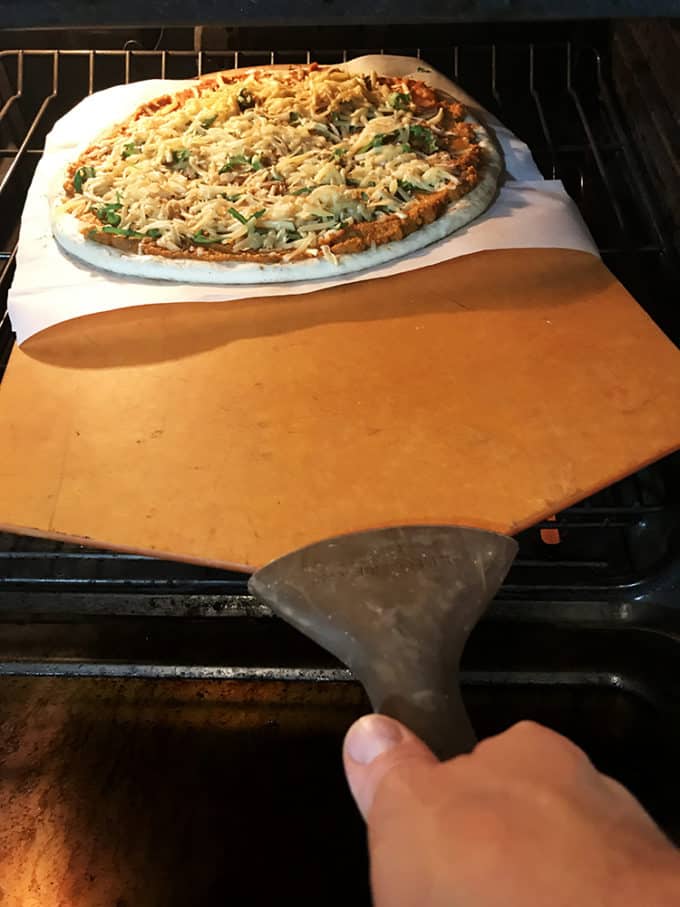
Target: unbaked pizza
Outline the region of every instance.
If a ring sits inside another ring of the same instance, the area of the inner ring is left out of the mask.
[[[287,68],[269,67],[219,73],[201,78],[189,88],[151,100],[99,138],[67,168],[63,185],[51,200],[52,232],[66,251],[89,264],[126,275],[204,283],[238,283],[297,280],[359,270],[411,253],[461,228],[485,211],[495,196],[502,167],[500,152],[483,127],[458,100],[415,78],[349,72],[343,68],[311,65]]]

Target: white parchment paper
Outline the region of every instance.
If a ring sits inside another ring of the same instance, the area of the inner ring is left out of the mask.
[[[484,215],[451,236],[404,258],[348,276],[271,285],[199,285],[119,277],[78,263],[63,252],[51,234],[48,201],[49,189],[63,178],[64,169],[104,130],[131,114],[141,103],[163,94],[191,85],[191,80],[151,80],[113,87],[87,97],[53,126],[29,190],[21,223],[15,276],[8,298],[9,315],[19,343],[38,332],[60,322],[98,312],[141,305],[178,302],[209,302],[308,293],[335,285],[387,277],[484,250],[519,248],[568,248],[599,254],[578,210],[560,182],[543,180],[526,145],[450,81],[416,58],[388,56],[364,56],[345,64],[352,71],[377,71],[389,75],[412,75],[461,99],[495,133],[504,154],[507,174],[496,200]]]

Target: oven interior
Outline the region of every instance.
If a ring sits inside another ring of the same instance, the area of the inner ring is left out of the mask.
[[[70,809],[95,798],[111,823],[139,820],[156,843],[152,859],[158,900],[146,901],[133,882],[142,860],[134,840],[116,844],[129,880],[117,904],[221,903],[226,891],[265,903],[268,891],[294,895],[300,903],[369,903],[361,827],[345,791],[339,760],[339,740],[352,719],[368,707],[361,691],[343,667],[248,596],[244,575],[5,534],[0,537],[0,697],[5,729],[20,737],[39,704],[46,727],[56,729],[40,750],[43,770],[58,772],[69,747]],[[635,126],[641,84],[659,104],[658,122],[668,124],[668,99],[634,22],[488,24],[484,25],[247,29],[155,29],[85,32],[0,33],[0,294],[4,302],[12,278],[22,204],[47,134],[55,121],[87,93],[125,81],[159,77],[182,78],[239,65],[317,61],[325,64],[380,51],[421,57],[456,81],[528,143],[545,178],[561,180],[576,201],[610,269],[672,338],[680,337],[678,244],[673,209],[659,187],[673,133],[653,143],[667,150],[652,159]],[[464,696],[479,734],[493,733],[522,718],[534,718],[574,737],[603,769],[629,785],[669,832],[680,840],[680,802],[675,767],[680,751],[677,663],[680,643],[680,458],[672,455],[520,535],[520,554],[500,594],[472,636],[464,656]],[[99,756],[119,735],[134,741],[115,761],[115,780],[102,789]],[[114,828],[102,830],[94,815],[81,814],[80,831],[113,846]],[[4,369],[14,341],[6,314],[0,325],[0,357]],[[657,23],[661,42],[677,39],[673,23]],[[546,381],[560,381],[546,362]],[[252,872],[265,860],[270,873]]]

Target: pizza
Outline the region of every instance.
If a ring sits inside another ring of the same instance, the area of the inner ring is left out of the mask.
[[[266,67],[217,73],[200,78],[184,89],[150,100],[99,137],[68,168],[50,202],[53,234],[67,252],[91,265],[125,275],[206,283],[239,283],[296,280],[360,270],[407,254],[445,237],[481,215],[496,195],[503,159],[490,135],[461,102],[417,78],[353,72],[313,64],[293,67]]]

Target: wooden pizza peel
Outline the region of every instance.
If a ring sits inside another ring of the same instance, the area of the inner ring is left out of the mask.
[[[419,653],[432,652],[444,624],[463,641],[506,573],[515,549],[505,538],[680,447],[680,354],[597,259],[576,251],[523,249],[480,253],[404,274],[304,295],[223,303],[152,306],[104,313],[53,327],[13,351],[0,391],[0,525],[7,530],[244,570],[254,569],[297,549],[336,536],[388,527],[469,527],[492,531],[460,543],[480,569],[466,618],[457,629],[450,624],[450,595]],[[380,574],[375,546],[359,577],[337,562],[333,568],[335,602],[327,601],[324,620],[305,611],[306,586],[268,582],[253,587],[284,612],[281,595],[293,597],[299,625],[328,646],[328,611],[352,596],[339,580],[352,575],[353,588]],[[446,554],[430,558],[429,592],[449,586],[460,562]],[[451,655],[445,665],[434,657],[430,681],[451,683]],[[435,742],[440,753],[466,747],[464,740]],[[417,632],[428,602],[422,597],[409,633]],[[452,540],[437,534],[440,554]],[[387,559],[395,552],[387,534]]]

